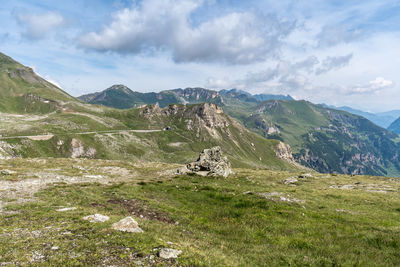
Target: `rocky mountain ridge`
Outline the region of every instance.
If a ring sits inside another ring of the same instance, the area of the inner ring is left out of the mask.
[[[226,101],[230,101],[233,99],[239,99],[246,102],[259,103],[264,101],[273,99],[282,100],[294,100],[291,96],[287,95],[258,94],[252,95],[244,91],[236,89],[217,91],[198,87],[194,88],[176,89],[165,90],[158,93],[153,92],[145,93],[136,92],[123,85],[114,85],[100,92],[93,93],[80,96],[79,99],[85,102],[93,104],[99,104],[111,107],[121,108],[125,109],[139,107],[148,104],[154,104],[158,103],[159,107],[164,107],[170,104],[195,104],[207,102],[224,106]]]

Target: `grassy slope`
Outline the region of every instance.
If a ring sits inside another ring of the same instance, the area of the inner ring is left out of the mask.
[[[306,154],[307,150],[311,151],[312,156],[323,161],[310,162],[300,161],[305,165],[322,172],[351,172],[361,166],[364,172],[372,174],[399,176],[400,172],[398,165],[395,139],[397,136],[377,126],[365,119],[342,111],[332,110],[304,101],[269,101],[256,106],[232,110],[225,108],[228,114],[239,119],[251,130],[267,137],[265,130],[257,125],[255,118],[264,120],[278,128],[281,132],[277,137],[290,145],[298,158]],[[381,159],[383,163],[366,163],[353,159],[357,153],[365,155],[370,153],[375,157]],[[269,138],[276,138],[275,135]]]
[[[45,103],[38,101],[32,101],[25,96],[31,94],[47,99],[58,101],[74,101],[74,98],[70,96],[59,88],[34,74],[33,70],[20,64],[9,57],[0,53],[0,111],[6,112],[27,113],[44,113],[55,110],[54,104],[50,103]]]
[[[81,140],[86,148],[95,148],[97,152],[96,158],[120,160],[121,159],[186,163],[195,160],[202,149],[218,145],[222,147],[224,152],[236,167],[247,167],[277,169],[294,169],[295,167],[288,163],[277,158],[274,151],[277,141],[265,139],[231,122],[229,129],[231,136],[227,134],[226,129],[217,129],[219,138],[212,137],[205,128],[200,129],[199,137],[196,137],[196,129],[187,131],[186,124],[182,119],[183,114],[150,120],[140,115],[138,109],[124,110],[102,109],[100,113],[54,113],[50,115],[33,117],[12,118],[12,125],[8,120],[0,121],[0,134],[4,136],[37,135],[51,133],[55,136],[49,140],[37,141],[25,139],[8,139],[7,142],[18,148],[16,153],[24,157],[69,157],[71,152],[70,145],[72,138]],[[172,126],[174,131],[166,131],[151,133],[141,133],[127,132],[107,133],[108,130],[151,129],[162,129],[167,125]],[[75,133],[101,131],[97,134],[80,135]],[[64,143],[61,147],[56,144],[62,141]],[[232,120],[224,115],[220,115],[229,120]],[[186,112],[190,112],[190,106]]]
[[[236,175],[227,179],[220,179],[191,176],[184,176],[175,178],[161,177],[157,174],[158,170],[164,170],[165,166],[154,167],[136,166],[122,162],[94,161],[49,160],[45,163],[14,160],[4,162],[2,167],[15,170],[17,165],[20,178],[24,172],[31,174],[32,163],[44,172],[74,173],[75,176],[91,174],[98,175],[103,167],[117,167],[129,169],[134,175],[126,176],[125,183],[110,185],[91,184],[73,185],[61,184],[39,192],[35,202],[8,206],[7,210],[19,213],[8,215],[0,215],[0,262],[13,262],[17,264],[67,265],[104,265],[125,266],[129,264],[172,264],[174,261],[163,261],[156,256],[157,248],[168,247],[183,250],[182,254],[175,263],[180,266],[289,266],[297,265],[324,266],[328,265],[345,266],[395,266],[400,264],[400,234],[398,230],[400,215],[399,185],[396,181],[385,178],[361,176],[356,177],[320,175],[301,180],[295,187],[282,184],[282,180],[299,173],[278,172],[235,169]],[[141,234],[121,233],[110,229],[111,224],[127,216],[133,216],[145,232]],[[298,204],[266,199],[258,195],[259,192],[279,192],[288,197],[306,201]],[[109,222],[93,224],[83,221],[82,217],[96,213],[100,213],[111,217]],[[77,210],[62,213],[54,211],[61,206],[77,206]],[[353,185],[357,189],[349,190],[332,189],[331,185],[347,185]],[[387,193],[369,192],[371,187],[394,190]],[[77,165],[84,166],[84,171],[70,167]],[[32,255],[43,255],[33,262]],[[58,250],[51,250],[52,246],[58,246]],[[254,194],[242,194],[249,190]]]

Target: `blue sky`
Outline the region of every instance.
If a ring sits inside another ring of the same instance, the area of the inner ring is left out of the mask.
[[[348,105],[370,111],[381,111],[399,108],[400,86],[399,72],[400,68],[400,0],[362,1],[337,1],[203,0],[116,0],[34,1],[20,0],[3,2],[0,9],[0,51],[33,68],[38,74],[62,87],[66,91],[75,96],[104,89],[114,84],[124,84],[134,90],[143,92],[196,86],[217,89],[239,88],[254,93],[269,93],[290,94],[296,98],[337,105]]]

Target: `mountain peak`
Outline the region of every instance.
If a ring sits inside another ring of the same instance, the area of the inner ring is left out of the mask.
[[[126,86],[122,84],[117,84],[115,85],[114,85],[110,87],[103,91],[110,91],[114,90],[123,92],[127,94],[130,94],[134,92],[129,88]]]

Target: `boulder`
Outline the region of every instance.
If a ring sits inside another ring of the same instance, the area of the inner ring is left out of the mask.
[[[195,173],[200,175],[209,176],[220,176],[227,177],[233,173],[230,163],[227,158],[222,155],[221,148],[218,146],[209,149],[205,149],[201,152],[197,161],[188,164],[183,168],[177,170],[178,173],[182,174],[191,173]]]
[[[131,217],[127,217],[117,222],[112,225],[112,229],[125,232],[138,233],[142,233],[143,231],[139,226],[137,222]]]

